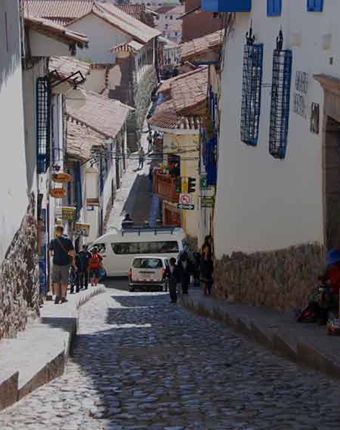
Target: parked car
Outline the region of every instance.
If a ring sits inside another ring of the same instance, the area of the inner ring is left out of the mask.
[[[167,291],[167,281],[166,274],[169,263],[167,258],[155,256],[138,256],[133,259],[132,262],[128,277],[129,279],[129,289],[131,293],[139,289],[147,291]]]

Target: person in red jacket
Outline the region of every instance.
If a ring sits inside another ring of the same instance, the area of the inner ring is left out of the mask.
[[[100,277],[100,272],[102,265],[102,258],[100,254],[98,253],[98,249],[94,248],[92,252],[92,255],[90,259],[89,264],[90,278],[91,286],[96,286],[98,285],[98,281]]]

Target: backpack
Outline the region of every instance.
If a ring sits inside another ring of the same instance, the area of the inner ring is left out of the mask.
[[[101,259],[100,261],[100,256],[97,254],[96,254],[92,256],[90,261],[90,265],[91,269],[99,269],[100,263]]]

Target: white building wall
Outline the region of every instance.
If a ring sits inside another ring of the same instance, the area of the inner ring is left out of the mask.
[[[88,37],[89,43],[89,47],[84,49],[77,49],[76,57],[82,59],[89,59],[95,63],[104,64],[115,63],[115,56],[110,51],[111,48],[120,44],[131,41],[132,37],[126,34],[92,14],[90,14],[68,26],[68,28],[77,32],[84,33]]]
[[[20,225],[25,214],[28,203],[25,152],[24,119],[22,89],[22,77],[20,43],[20,30],[18,8],[18,1],[12,0],[2,0],[0,4],[0,124],[3,155],[0,160],[0,263],[2,262],[7,249]]]
[[[337,60],[340,55],[338,18],[340,14],[340,3],[325,1],[323,13],[307,13],[306,0],[283,1],[282,17],[266,17],[267,0],[253,1],[252,12],[248,14],[237,14],[235,23],[226,47],[222,77],[222,93],[220,103],[221,121],[215,227],[215,244],[218,257],[235,251],[252,252],[262,250],[272,250],[312,241],[323,243],[322,168],[322,154],[321,150],[322,130],[323,91],[312,75],[322,73],[340,78],[340,71]],[[293,49],[293,68],[291,92],[291,107],[288,144],[286,159],[281,161],[275,160],[269,153],[270,84],[272,80],[272,61],[275,42],[281,26],[284,34],[284,47]],[[264,43],[262,105],[259,142],[256,148],[249,147],[240,140],[243,47],[251,18],[257,42]],[[295,71],[307,72],[309,76],[309,85],[306,99],[307,119],[293,113],[293,97],[295,89]],[[310,109],[312,101],[320,104],[320,135],[310,133]],[[332,35],[331,46],[327,50],[323,45],[323,37],[328,34]]]

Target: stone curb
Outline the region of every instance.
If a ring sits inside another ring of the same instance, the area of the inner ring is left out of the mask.
[[[340,379],[340,363],[327,354],[323,353],[321,348],[319,350],[307,340],[287,335],[283,329],[279,330],[270,330],[258,321],[250,317],[239,316],[237,317],[230,312],[225,307],[225,302],[221,304],[216,299],[209,299],[209,305],[202,303],[202,300],[189,295],[181,297],[181,303],[184,307],[198,315],[219,320],[229,326],[230,328],[275,353],[288,359],[293,362],[307,366],[323,373],[333,378]]]
[[[67,340],[63,342],[63,346],[53,358],[41,368],[37,370],[33,377],[20,388],[19,384],[20,368],[11,375],[0,382],[0,411],[12,405],[16,402],[20,400],[25,396],[45,384],[50,382],[54,379],[61,376],[64,372],[66,363],[68,359],[72,343],[77,332],[79,321],[78,312],[80,308],[94,297],[106,291],[105,287],[99,287],[92,291],[88,291],[86,295],[79,298],[75,303],[74,309],[75,313],[74,316],[69,318],[72,325],[68,327]],[[53,331],[51,330],[51,335],[54,335]],[[35,360],[33,356],[31,360]]]

